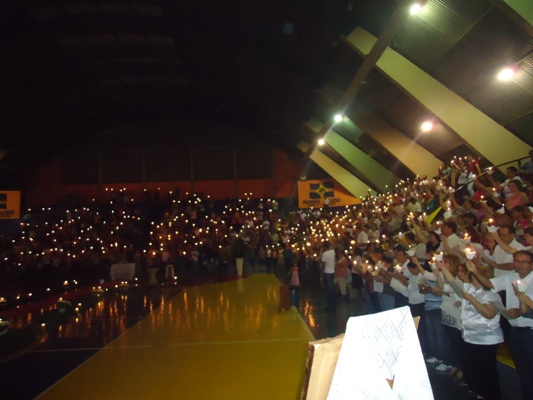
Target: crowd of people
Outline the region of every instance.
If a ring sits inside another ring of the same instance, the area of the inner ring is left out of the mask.
[[[436,370],[453,375],[469,387],[478,398],[501,399],[496,357],[498,348],[505,340],[508,344],[520,379],[523,398],[530,399],[533,395],[533,322],[531,310],[533,295],[533,204],[531,160],[519,167],[509,166],[504,177],[498,177],[495,168],[485,167],[473,157],[455,158],[448,166],[442,166],[438,177],[430,181],[425,177],[417,177],[414,182],[404,181],[391,195],[369,198],[363,205],[351,236],[356,242],[355,248],[349,247],[352,287],[356,290],[363,286],[368,312],[376,312],[408,305],[413,316],[420,316],[419,335],[422,348],[427,357],[426,362],[435,366]],[[336,246],[326,242],[323,249],[324,283],[329,310],[335,310],[334,287],[332,283],[336,278],[341,294],[349,277],[342,257],[332,258]],[[346,246],[337,244],[336,250],[345,251]]]
[[[323,285],[327,304],[325,312],[335,312],[339,301],[364,300],[369,314],[408,305],[413,316],[420,316],[419,338],[428,362],[440,371],[454,375],[481,397],[495,399],[500,397],[496,352],[500,343],[508,341],[520,380],[524,399],[533,397],[533,281],[533,206],[533,150],[530,160],[519,166],[509,166],[503,175],[498,169],[485,166],[472,156],[457,158],[442,166],[434,178],[420,177],[400,182],[390,193],[363,198],[361,205],[338,208],[293,209],[273,199],[259,199],[248,193],[243,199],[215,201],[204,195],[170,193],[163,202],[157,195],[133,201],[125,190],[109,191],[106,202],[67,207],[63,206],[27,211],[22,220],[20,235],[3,235],[0,245],[0,277],[12,281],[47,276],[66,276],[76,270],[102,270],[117,262],[134,262],[139,277],[150,267],[170,265],[199,273],[210,271],[228,275],[239,257],[248,265],[263,265],[268,273],[280,268],[293,286],[305,281]]]

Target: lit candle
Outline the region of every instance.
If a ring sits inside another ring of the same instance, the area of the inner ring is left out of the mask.
[[[526,282],[525,282],[521,280],[515,280],[517,281],[513,281],[513,285],[516,287],[519,292],[524,292],[526,288]]]
[[[464,253],[465,253],[467,259],[471,260],[475,257],[476,253],[476,251],[467,247],[467,248],[464,249]]]

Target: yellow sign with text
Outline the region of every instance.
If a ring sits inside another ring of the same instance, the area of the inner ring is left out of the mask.
[[[0,191],[0,220],[5,219],[20,219],[20,205],[21,191]]]
[[[350,194],[341,186],[336,181],[329,179],[324,180],[308,180],[298,181],[298,204],[299,208],[320,208],[325,206],[336,207],[361,204],[361,201],[356,197]]]

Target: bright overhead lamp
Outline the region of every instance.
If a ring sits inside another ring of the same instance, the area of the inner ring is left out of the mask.
[[[423,132],[427,132],[430,131],[433,127],[433,123],[430,121],[426,121],[421,125],[421,129]]]
[[[342,114],[336,114],[334,117],[334,121],[337,123],[341,122],[343,119],[343,118]]]
[[[321,146],[325,144],[324,138],[323,140],[322,138],[318,140],[318,145]]]
[[[422,8],[421,4],[417,3],[414,3],[410,8],[410,14],[413,15],[417,14],[421,9]]]
[[[509,67],[505,67],[507,68],[504,68],[499,72],[497,76],[500,81],[507,81],[511,79],[514,75],[516,71],[514,70],[516,69]]]

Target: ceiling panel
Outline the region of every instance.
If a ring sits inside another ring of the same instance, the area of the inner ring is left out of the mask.
[[[102,3],[74,3],[55,0],[0,1],[0,102],[0,147],[7,149],[8,156],[0,160],[0,168],[9,162],[21,168],[32,163],[41,163],[60,153],[62,149],[90,135],[123,125],[159,120],[200,118],[249,131],[294,155],[299,154],[296,144],[303,139],[313,141],[317,138],[301,127],[310,117],[329,122],[337,102],[365,60],[343,39],[358,25],[379,38],[398,4],[398,0],[226,0],[161,0],[145,1],[119,0]],[[529,33],[503,5],[491,0],[428,0],[421,13],[410,18],[390,44],[398,52],[530,144],[533,121],[533,41]],[[420,135],[419,122],[436,117],[375,68],[364,81],[353,100],[438,156],[474,149],[437,120],[434,134]],[[378,143],[362,132],[340,129],[340,133],[354,141],[358,136],[362,148],[385,165],[406,177],[409,172]],[[520,70],[511,81],[504,84],[494,82],[494,72],[507,63],[516,63]],[[326,100],[320,90],[329,86],[337,93]]]

